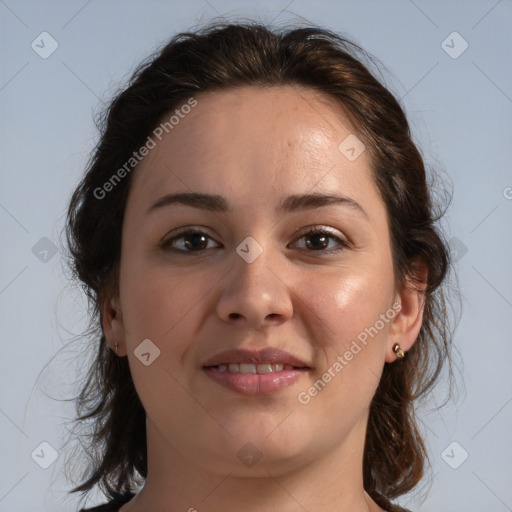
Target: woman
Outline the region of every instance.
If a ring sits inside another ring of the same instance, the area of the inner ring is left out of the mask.
[[[143,63],[105,113],[103,133],[86,174],[71,199],[67,227],[72,266],[92,302],[92,325],[97,327],[98,353],[78,401],[79,421],[94,420],[88,453],[93,461],[83,483],[70,492],[87,492],[99,483],[110,503],[88,510],[133,512],[162,511],[337,511],[364,512],[404,510],[390,501],[414,488],[423,475],[426,453],[414,416],[414,401],[431,389],[450,350],[443,286],[450,263],[446,245],[438,229],[422,159],[411,139],[407,119],[393,95],[362,65],[363,51],[332,32],[312,27],[279,33],[259,24],[214,24],[194,33],[177,34],[157,55]]]

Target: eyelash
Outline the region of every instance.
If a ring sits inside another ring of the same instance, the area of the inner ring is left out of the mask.
[[[319,249],[315,250],[301,249],[310,253],[322,253],[322,255],[328,254],[329,255],[338,253],[349,248],[349,243],[337,237],[327,228],[313,227],[301,234],[296,240],[296,241],[308,236],[321,235],[327,235],[327,238],[338,242],[339,247],[334,249],[326,250]],[[213,240],[207,233],[199,229],[193,228],[188,228],[175,236],[163,242],[160,247],[165,250],[169,250],[177,252],[200,255],[207,251],[207,248],[194,251],[180,249],[176,249],[171,246],[174,241],[196,234],[203,235],[209,239]]]

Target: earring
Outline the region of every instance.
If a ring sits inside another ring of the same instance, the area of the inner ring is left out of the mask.
[[[393,347],[393,351],[394,351],[397,357],[397,359],[401,359],[405,357],[405,352],[401,349],[399,344],[395,344]]]
[[[117,356],[118,353],[118,343],[116,342],[114,344],[115,346],[115,350]]]

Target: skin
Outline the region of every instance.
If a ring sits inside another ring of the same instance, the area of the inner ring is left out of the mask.
[[[119,293],[103,305],[103,328],[111,346],[119,343],[119,357],[127,356],[135,385],[147,415],[148,475],[143,490],[120,510],[124,512],[177,511],[220,512],[363,511],[382,511],[363,490],[362,457],[369,407],[385,363],[395,363],[394,343],[407,352],[419,334],[422,318],[422,295],[411,290],[395,288],[386,211],[372,178],[368,150],[351,162],[337,149],[341,141],[357,131],[340,109],[317,91],[288,86],[265,88],[257,86],[197,94],[198,105],[146,156],[134,173],[123,225]],[[245,396],[224,388],[206,376],[201,368],[206,359],[226,350],[240,348],[255,350],[269,346],[284,349],[302,360],[312,369],[293,385],[267,396]],[[365,329],[372,325],[399,300],[402,308],[306,406],[298,401],[298,394],[308,390]],[[341,204],[277,215],[274,209],[285,195],[308,193],[336,194],[354,199],[367,214]],[[177,204],[146,212],[163,195],[178,192],[199,192],[222,195],[231,205],[232,213],[212,212]],[[174,251],[160,247],[182,226],[195,226],[207,234],[208,246],[199,257],[182,237],[174,241]],[[308,226],[332,229],[336,237],[350,244],[339,253],[328,253],[340,245],[329,237],[328,247],[303,234]],[[160,357],[146,367],[133,353],[144,339],[149,339],[160,349]],[[240,257],[235,249],[248,236],[252,236],[264,250],[251,264]],[[246,468],[236,454],[249,441],[262,455],[257,464]]]

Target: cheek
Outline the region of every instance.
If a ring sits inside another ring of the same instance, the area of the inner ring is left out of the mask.
[[[389,310],[392,287],[392,275],[380,280],[375,272],[365,272],[346,269],[342,272],[315,280],[315,285],[309,288],[310,293],[300,296],[309,308],[304,308],[309,324],[315,317],[318,327],[313,333],[312,341],[317,351],[317,365],[307,387],[300,390],[299,402],[303,405],[304,420],[315,431],[331,432],[335,438],[342,438],[347,435],[351,427],[366,417],[371,401],[375,394],[385,362],[386,341],[393,310],[387,323],[380,319]],[[320,301],[313,299],[322,296]]]
[[[310,319],[316,318],[317,329],[313,339],[319,353],[317,360],[319,364],[313,377],[327,383],[317,404],[323,403],[340,404],[340,414],[347,414],[348,410],[361,414],[369,404],[377,387],[384,366],[388,335],[390,324],[395,312],[391,308],[394,288],[391,261],[387,265],[385,257],[381,260],[374,260],[365,265],[347,267],[318,279],[308,281],[315,284],[308,287],[304,286],[301,300],[309,307],[305,310]],[[321,296],[321,300],[314,299]]]
[[[330,273],[316,279],[308,279],[308,283],[303,283],[299,286],[302,290],[301,300],[310,311],[309,316],[318,318],[317,324],[321,326],[323,337],[317,341],[329,352],[342,350],[361,333],[375,324],[379,319],[390,307],[393,294],[393,279],[389,272],[379,274],[374,268],[360,266],[357,270],[344,269],[337,273]],[[388,322],[384,329],[379,321],[379,331],[387,331]]]
[[[204,278],[198,282],[193,277],[169,269],[165,270],[162,266],[135,264],[130,265],[127,261],[126,272],[121,274],[121,282],[125,285],[121,288],[123,311],[123,319],[127,334],[127,343],[132,346],[147,338],[157,340],[161,343],[165,343],[170,337],[175,337],[177,332],[182,331],[189,315],[206,297],[208,291],[212,286]]]
[[[207,290],[211,288],[204,280],[196,282],[182,273],[172,272],[156,266],[137,264],[133,261],[130,267],[127,261],[126,270],[120,280],[124,284],[121,290],[123,318],[130,370],[137,392],[149,416],[169,425],[177,423],[171,419],[177,414],[185,417],[198,413],[197,421],[204,421],[200,412],[195,410],[189,396],[183,387],[184,380],[180,374],[183,357],[190,345],[190,340],[198,326],[197,308],[205,298]],[[137,349],[142,341],[148,339],[158,347],[158,355],[151,364],[146,366],[137,356]],[[162,403],[173,403],[171,410],[162,407]]]
[[[374,274],[352,274],[318,281],[311,294],[323,297],[321,301],[308,300],[307,304],[310,309],[309,318],[316,317],[321,321],[312,341],[316,345],[318,365],[315,369],[311,381],[311,387],[303,390],[302,399],[306,400],[311,397],[308,414],[310,418],[318,418],[318,428],[325,428],[328,423],[340,435],[344,435],[344,429],[364,417],[377,388],[385,361],[386,342],[390,318],[387,323],[380,319],[390,308],[391,279],[377,280]],[[327,420],[325,413],[327,409],[331,411]]]

